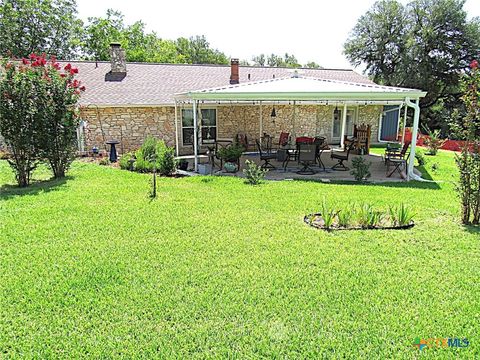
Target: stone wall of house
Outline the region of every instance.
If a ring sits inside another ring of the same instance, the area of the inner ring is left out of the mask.
[[[81,112],[81,118],[87,122],[87,126],[85,134],[87,149],[97,146],[100,150],[104,148],[105,141],[116,139],[122,143],[117,147],[120,153],[134,150],[138,148],[149,135],[165,141],[170,147],[175,145],[175,120],[174,107],[107,107],[97,108],[93,106],[87,108],[83,108]]]
[[[275,105],[276,117],[271,117],[273,106],[264,104],[238,105],[222,105],[217,106],[201,105],[200,108],[217,108],[217,138],[234,139],[237,134],[242,133],[246,134],[251,144],[263,133],[269,133],[274,139],[278,139],[281,132],[287,132],[294,136],[325,136],[328,142],[332,142],[333,113],[336,106],[310,105]],[[87,129],[85,134],[87,149],[96,146],[103,150],[105,141],[112,139],[118,139],[122,143],[117,147],[120,153],[137,149],[149,135],[162,139],[170,146],[175,146],[175,110],[173,106],[169,107],[109,107],[97,108],[92,106],[82,110],[82,119],[87,121]],[[372,143],[377,142],[379,120],[382,110],[382,106],[357,106],[356,123],[366,123],[372,125]],[[181,107],[178,111],[179,118],[178,131],[181,154],[192,154],[192,145],[182,146],[181,115]],[[260,111],[262,111],[262,128],[260,124]]]
[[[380,117],[383,112],[383,106],[377,106],[379,105],[373,106],[370,105],[366,106],[359,106],[358,109],[357,123],[363,123],[371,125],[371,143],[378,143],[379,133],[379,129]]]

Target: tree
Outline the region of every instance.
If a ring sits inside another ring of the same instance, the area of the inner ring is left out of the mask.
[[[317,62],[311,61],[304,65],[304,67],[308,68],[317,69],[322,69],[323,67],[316,63]]]
[[[55,177],[63,177],[72,160],[75,150],[77,121],[76,104],[81,93],[85,89],[75,77],[78,71],[69,64],[61,72],[60,67],[55,58],[47,61],[45,55],[39,56],[31,54],[29,59],[22,59],[21,63],[10,61],[5,61],[3,66],[6,71],[0,81],[0,132],[13,156],[9,162],[14,171],[19,186],[27,186],[30,181],[30,176],[40,160],[47,159]]]
[[[126,61],[143,62],[182,63],[211,64],[228,64],[228,59],[226,55],[215,49],[211,48],[204,35],[188,38],[180,38],[175,41],[162,39],[154,32],[147,33],[145,29],[146,25],[141,20],[129,25],[125,25],[123,13],[109,9],[104,17],[89,18],[84,37],[83,50],[86,56],[91,59],[105,61],[110,60],[109,47],[110,42],[120,42],[126,53]]]
[[[124,17],[120,12],[108,9],[105,17],[92,17],[88,18],[88,24],[85,29],[84,40],[82,46],[82,50],[87,57],[94,60],[105,61],[109,60],[110,58],[109,50],[111,42],[117,42],[123,40],[123,33],[125,29],[124,21]]]
[[[223,53],[216,49],[212,49],[205,36],[194,36],[196,37],[184,38],[178,38],[175,43],[177,48],[178,53],[185,57],[185,62],[192,64],[228,64],[229,60],[227,56]]]
[[[8,148],[12,155],[8,161],[15,173],[17,182],[20,187],[29,186],[32,171],[37,167],[38,161],[38,154],[37,147],[31,140],[36,137],[39,128],[37,114],[34,108],[37,101],[39,82],[39,72],[34,72],[33,74],[24,67],[18,67],[9,62],[4,62],[3,65],[5,71],[0,82],[0,131]]]
[[[461,98],[465,107],[465,116],[458,119],[453,128],[459,135],[459,137],[465,140],[465,144],[460,155],[456,155],[455,159],[459,172],[459,179],[456,188],[460,198],[462,207],[462,223],[467,224],[480,225],[480,72],[478,60],[473,60],[470,65],[470,70],[465,73],[462,78],[461,87],[463,94]]]
[[[427,97],[421,100],[422,118],[427,121],[430,127],[446,129],[447,125],[446,119],[450,117],[450,112],[460,104],[459,80],[463,69],[468,66],[472,55],[480,53],[480,21],[477,17],[468,21],[466,12],[463,10],[464,0],[414,0],[405,6],[394,0],[381,0],[374,4],[371,10],[361,17],[344,45],[344,52],[350,62],[355,66],[366,65],[366,73],[372,77],[374,81],[386,85],[418,88],[428,91]]]
[[[74,79],[79,70],[68,64],[64,67],[63,72],[60,71],[60,66],[53,58],[49,65],[44,66],[43,88],[45,91],[40,93],[42,96],[39,103],[37,103],[38,119],[40,123],[40,129],[38,139],[39,156],[43,159],[47,160],[55,178],[59,178],[64,177],[74,158],[77,145],[77,131],[79,120],[77,105],[81,92],[85,91],[85,87],[81,85],[81,81]]]
[[[259,66],[265,66],[266,60],[265,54],[261,54],[257,56],[254,56],[252,59],[254,65]]]
[[[69,59],[75,57],[79,46],[82,29],[82,23],[76,16],[76,0],[5,0],[0,3],[0,56],[11,56],[17,58],[28,57],[32,52],[39,53],[46,53],[62,59]]]
[[[255,66],[264,66],[266,65],[272,67],[286,67],[297,68],[302,66],[298,61],[296,57],[293,55],[286,53],[283,57],[279,55],[273,54],[267,56],[263,53],[253,57],[252,60]],[[314,62],[310,62],[305,65],[305,67],[310,68],[321,68],[321,66]]]
[[[383,0],[375,3],[372,8],[364,15],[360,17],[344,47],[344,52],[348,59],[354,66],[365,65],[367,74],[371,76],[375,82],[390,85],[398,85],[404,77],[397,79],[402,70],[398,64],[403,64],[409,61],[403,58],[406,52],[406,29],[405,24],[407,20],[404,7],[397,0]]]

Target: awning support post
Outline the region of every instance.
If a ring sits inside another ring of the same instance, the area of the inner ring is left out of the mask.
[[[261,139],[263,135],[263,112],[262,101],[260,101],[259,104],[260,113],[259,120],[259,139]]]
[[[198,172],[198,132],[197,111],[197,102],[198,101],[194,100],[193,105],[193,116],[194,136],[193,142],[194,148],[194,168],[195,172]]]
[[[179,154],[179,140],[178,121],[178,115],[177,102],[176,99],[174,103],[175,105],[175,149],[176,155],[178,158]]]
[[[340,143],[342,149],[344,146],[344,139],[346,131],[346,127],[347,111],[347,103],[345,102],[344,104],[342,116],[342,123],[341,132]]]
[[[407,174],[407,180],[414,179],[418,177],[414,174],[414,168],[415,154],[417,138],[418,133],[419,121],[420,112],[419,101],[417,98],[415,102],[411,102],[410,98],[406,98],[406,105],[414,109],[414,118],[412,136],[411,149],[409,159]]]

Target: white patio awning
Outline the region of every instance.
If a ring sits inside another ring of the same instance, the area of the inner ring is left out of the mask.
[[[279,101],[294,101],[333,102],[343,102],[346,110],[347,103],[356,101],[375,102],[386,104],[399,101],[414,109],[414,118],[412,138],[416,139],[418,130],[420,113],[419,100],[426,96],[426,92],[416,89],[385,86],[374,84],[369,84],[303,77],[299,77],[297,73],[294,77],[273,79],[214,88],[192,91],[175,95],[176,101],[193,101],[193,109],[195,170],[198,170],[198,131],[197,106],[199,101],[235,101],[239,102],[244,101]],[[408,178],[416,178],[413,171],[414,165],[416,141],[413,141],[408,165]],[[343,125],[346,121],[346,111],[344,111]],[[341,128],[345,129],[345,125]]]
[[[307,101],[403,101],[407,98],[417,99],[425,96],[426,92],[416,89],[394,87],[369,84],[355,83],[304,77],[292,77],[286,78],[272,79],[235,85],[192,91],[175,95],[177,100],[245,101],[288,101],[290,100]]]

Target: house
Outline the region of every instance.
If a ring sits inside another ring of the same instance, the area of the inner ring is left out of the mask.
[[[281,132],[287,132],[294,136],[324,136],[330,144],[343,144],[344,135],[352,135],[354,124],[371,124],[371,143],[391,140],[397,137],[400,121],[400,108],[409,106],[414,108],[418,128],[419,110],[416,101],[426,94],[420,90],[380,86],[352,70],[336,69],[297,69],[245,66],[240,66],[238,60],[232,59],[231,65],[203,65],[126,63],[124,51],[118,44],[111,44],[111,62],[96,62],[80,61],[74,62],[79,71],[79,77],[87,88],[81,99],[81,115],[85,125],[83,132],[85,148],[103,147],[106,141],[114,138],[120,141],[119,151],[124,152],[137,149],[148,135],[164,139],[168,145],[175,146],[178,155],[197,155],[216,139],[234,139],[237,134],[243,134],[253,140],[266,133],[277,139]]]

